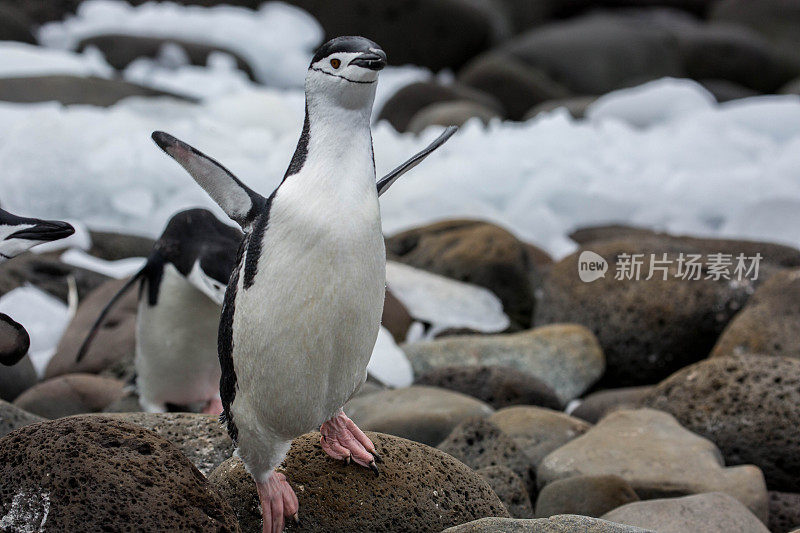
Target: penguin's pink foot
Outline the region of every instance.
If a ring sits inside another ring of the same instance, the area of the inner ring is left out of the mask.
[[[208,401],[201,412],[205,414],[210,414],[219,415],[223,412],[223,408],[221,400],[218,396]]]
[[[263,533],[279,533],[283,531],[286,517],[293,517],[295,522],[299,523],[298,513],[299,503],[296,495],[283,474],[273,471],[265,482],[255,482],[262,510]]]
[[[371,469],[377,474],[379,473],[376,462],[381,462],[381,458],[377,453],[371,440],[357,427],[355,423],[340,410],[338,414],[329,420],[323,423],[320,430],[322,434],[321,445],[324,451],[334,459],[343,460],[348,464],[351,459],[358,464]]]

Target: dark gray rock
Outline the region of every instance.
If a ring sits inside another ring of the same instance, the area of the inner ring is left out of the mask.
[[[109,279],[105,275],[61,262],[58,258],[61,252],[56,252],[37,254],[28,252],[15,257],[13,261],[6,261],[0,265],[0,296],[14,289],[28,284],[32,285],[52,295],[66,303],[68,299],[69,286],[67,281],[71,276],[75,281],[79,299],[83,299],[87,294]]]
[[[512,405],[535,405],[558,410],[562,409],[562,402],[552,389],[544,382],[524,372],[504,366],[453,366],[437,368],[415,379],[415,384],[434,386],[457,391],[477,398],[498,409]]]
[[[596,100],[596,96],[580,96],[561,99],[549,100],[541,103],[528,110],[523,117],[523,120],[529,120],[544,112],[550,112],[560,108],[565,108],[574,119],[581,119],[585,118],[588,107]]]
[[[68,374],[44,381],[28,389],[15,399],[14,405],[37,415],[52,419],[71,415],[100,412],[108,405],[124,395],[124,383],[118,380],[89,374]]]
[[[757,91],[728,80],[712,79],[702,79],[699,80],[703,87],[711,93],[719,103],[722,103],[738,99],[751,97],[761,94]]]
[[[18,362],[12,366],[0,366],[0,399],[11,402],[23,392],[35,384],[38,380],[35,370],[28,355],[26,355]]]
[[[772,533],[786,533],[800,526],[800,493],[793,493],[769,491],[769,521],[768,525],[769,529]]]
[[[461,126],[473,118],[478,118],[485,127],[491,120],[499,117],[498,113],[489,107],[467,100],[456,100],[433,103],[419,110],[410,120],[407,131],[417,134],[422,133],[428,126]]]
[[[9,41],[18,41],[35,44],[36,41],[31,31],[33,24],[24,11],[8,3],[0,4],[0,40]]]
[[[595,424],[604,416],[613,410],[633,408],[639,407],[642,398],[654,387],[650,386],[642,386],[640,387],[629,387],[617,389],[609,389],[593,393],[585,397],[580,405],[570,413],[571,415],[591,423]]]
[[[643,404],[672,414],[685,427],[712,440],[720,449],[728,465],[751,463],[761,468],[771,490],[800,492],[800,435],[797,430],[800,425],[800,360],[777,356],[742,355],[714,357],[681,370],[659,384],[643,400]]]
[[[19,428],[27,425],[45,421],[46,419],[37,415],[30,413],[3,400],[0,400],[0,438],[13,431]]]
[[[152,251],[155,242],[152,238],[136,235],[112,232],[90,231],[91,247],[88,253],[105,260],[112,261],[133,257],[148,257]]]
[[[594,517],[600,517],[610,511],[628,503],[639,501],[639,497],[627,481],[616,475],[581,475],[559,480],[549,484],[540,490],[536,503],[535,516],[539,519],[561,514],[571,514]]]
[[[230,506],[213,488],[176,446],[154,433],[136,425],[99,416],[82,416],[65,418],[26,426],[0,439],[0,514],[3,518],[3,529],[7,531],[40,530],[46,521],[47,531],[96,531],[109,530],[238,532],[235,516]]]
[[[506,466],[499,465],[481,468],[476,471],[490,486],[505,506],[509,513],[514,518],[533,518],[533,511],[529,495],[521,478],[512,470]]]

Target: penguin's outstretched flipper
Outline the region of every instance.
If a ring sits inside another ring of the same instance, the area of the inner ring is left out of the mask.
[[[216,161],[191,146],[164,132],[157,131],[152,133],[152,138],[159,147],[179,163],[212,198],[233,221],[237,222],[245,231],[249,228],[261,208],[266,202],[265,198],[245,185],[229,171]]]
[[[458,126],[448,126],[443,133],[424,149],[390,172],[377,182],[377,186],[378,196],[380,196],[389,189],[390,186],[401,176],[416,166],[429,155],[447,141],[458,130]]]
[[[0,313],[0,363],[7,366],[12,366],[21,360],[26,354],[30,345],[30,338],[27,332],[23,326],[12,319],[6,314]]]
[[[76,356],[76,362],[80,362],[85,355],[91,343],[99,330],[102,323],[109,312],[122,296],[129,290],[145,275],[148,266],[147,263],[144,267],[131,277],[115,295],[109,301],[103,309],[93,324],[89,332],[80,347]]]

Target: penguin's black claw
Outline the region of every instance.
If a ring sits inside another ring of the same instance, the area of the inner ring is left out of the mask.
[[[351,462],[351,456],[349,455],[343,459],[345,466],[349,466]]]
[[[378,477],[380,474],[380,472],[374,460],[373,461],[369,463],[369,467]]]
[[[298,526],[300,525],[300,521],[298,513],[295,513],[292,517],[295,524]]]
[[[371,453],[373,456],[376,463],[381,464],[384,462],[381,456],[375,451],[371,452]]]

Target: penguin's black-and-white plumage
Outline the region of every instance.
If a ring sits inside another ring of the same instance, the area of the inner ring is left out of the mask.
[[[219,318],[226,285],[235,264],[234,256],[243,236],[239,230],[221,222],[207,209],[190,209],[174,215],[157,241],[145,265],[111,300],[96,321],[79,352],[78,361],[82,357],[106,314],[121,295],[134,285],[140,283],[139,301],[137,310],[135,371],[140,403],[145,410],[151,412],[165,412],[170,405],[194,411],[220,412],[212,406],[218,405],[220,373],[216,347]]]
[[[69,223],[61,221],[45,220],[17,216],[7,211],[0,209],[0,263],[7,261],[37,245],[65,238],[73,234],[75,230]],[[24,327],[5,314],[0,313],[0,364],[8,366],[14,365],[25,356],[30,345],[30,338]]]
[[[324,44],[313,57],[305,80],[306,114],[300,140],[281,185],[266,199],[245,186],[221,165],[186,144],[162,132],[153,133],[154,142],[181,164],[246,233],[225,296],[217,341],[222,374],[220,387],[224,416],[240,457],[256,482],[262,504],[265,531],[281,531],[284,518],[296,512],[297,500],[282,475],[273,470],[283,460],[293,438],[323,425],[323,449],[326,424],[335,420],[334,434],[340,430],[362,442],[361,455],[353,454],[353,460],[375,470],[373,445],[340,410],[366,380],[366,369],[379,329],[385,291],[385,257],[378,198],[399,177],[445,141],[456,129],[448,129],[434,144],[376,183],[370,121],[378,73],[386,63],[386,55],[376,43],[360,37],[341,37]],[[351,453],[345,448],[335,446],[330,455]]]

